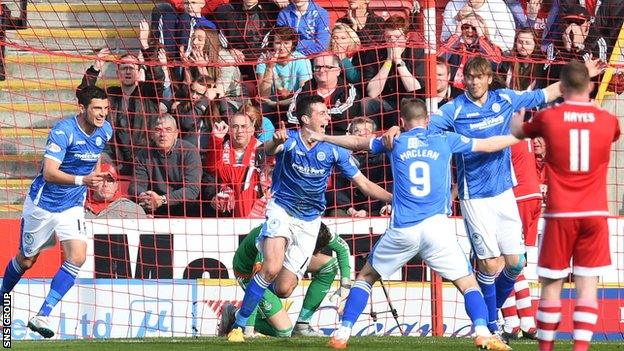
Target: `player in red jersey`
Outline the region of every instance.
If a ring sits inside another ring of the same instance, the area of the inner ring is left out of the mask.
[[[611,264],[609,244],[607,194],[606,181],[611,145],[621,135],[617,118],[606,111],[594,106],[589,97],[592,87],[587,69],[583,64],[577,61],[572,61],[562,68],[560,88],[565,102],[555,107],[541,111],[529,122],[524,123],[521,127],[514,125],[513,132],[517,138],[543,136],[550,150],[546,156],[546,172],[548,188],[545,216],[545,231],[540,247],[537,272],[541,279],[542,289],[537,316],[539,347],[540,351],[549,351],[554,349],[554,337],[561,318],[561,306],[560,295],[563,282],[570,270],[569,263],[573,257],[573,272],[577,296],[573,318],[574,351],[584,351],[588,349],[598,315],[597,286],[598,276]]]
[[[513,168],[517,184],[513,189],[522,223],[525,246],[536,246],[537,230],[538,221],[541,214],[542,197],[539,184],[535,155],[533,151],[533,143],[531,139],[526,139],[521,142],[511,146],[511,153]],[[529,285],[523,274],[520,274],[509,297],[501,307],[504,323],[502,336],[504,340],[516,339],[520,336],[530,339],[535,339],[537,331],[534,318],[534,312]]]

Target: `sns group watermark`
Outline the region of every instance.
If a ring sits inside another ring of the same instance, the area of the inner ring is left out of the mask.
[[[2,334],[3,332],[2,341],[3,348],[11,348],[12,341],[11,340],[11,326],[12,322],[11,307],[11,297],[10,293],[3,293],[2,316]]]

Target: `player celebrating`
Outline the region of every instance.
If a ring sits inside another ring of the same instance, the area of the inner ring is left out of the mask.
[[[33,266],[42,250],[55,244],[54,232],[60,242],[64,254],[65,260],[52,280],[49,293],[39,311],[28,323],[29,328],[46,338],[52,337],[54,333],[49,324],[49,313],[73,285],[79,270],[86,258],[86,235],[84,225],[84,203],[88,186],[94,188],[101,184],[109,175],[99,172],[98,161],[103,148],[112,135],[112,127],[106,120],[109,110],[109,103],[105,91],[95,86],[83,88],[78,95],[80,112],[76,117],[63,120],[56,124],[50,132],[47,143],[41,173],[34,179],[24,203],[19,250],[16,255],[7,265],[2,282],[1,293],[10,292],[18,282],[24,273]]]
[[[228,340],[234,342],[244,342],[242,327],[246,326],[247,320],[258,304],[267,288],[280,297],[288,297],[306,270],[313,252],[320,223],[320,217],[325,208],[325,193],[329,176],[335,166],[365,194],[378,200],[390,202],[392,195],[363,176],[351,160],[347,150],[322,142],[310,142],[307,135],[311,132],[323,133],[330,120],[323,98],[317,95],[298,98],[296,109],[302,130],[298,131],[286,131],[283,121],[271,140],[265,144],[266,153],[278,156],[273,175],[272,189],[273,197],[267,205],[266,219],[257,243],[263,254],[264,259],[262,267],[247,286],[241,307],[237,312],[234,327],[228,335]]]
[[[569,275],[569,261],[573,258],[573,271],[576,290],[576,302],[573,317],[574,351],[584,351],[588,349],[598,317],[597,286],[598,277],[611,263],[610,259],[606,178],[611,144],[619,138],[620,130],[617,118],[606,111],[598,108],[590,100],[590,93],[593,88],[588,70],[583,64],[577,61],[572,61],[563,67],[561,73],[561,89],[564,99],[564,103],[538,113],[535,117],[520,128],[512,128],[516,137],[533,137],[542,136],[553,152],[549,152],[545,158],[548,189],[545,213],[545,229],[539,252],[537,272],[542,284],[541,297],[538,308],[537,319],[539,350],[549,351],[554,349],[554,339],[561,317],[561,306],[560,295],[564,279]]]
[[[519,141],[512,136],[498,136],[487,139],[470,139],[454,133],[433,133],[426,129],[429,121],[425,103],[418,99],[410,99],[401,105],[401,121],[406,131],[395,140],[391,150],[384,147],[380,138],[373,139],[350,136],[329,136],[312,134],[315,138],[355,150],[369,149],[374,153],[386,152],[391,162],[394,182],[391,223],[372,251],[367,262],[360,272],[349,294],[342,319],[342,324],[330,341],[329,346],[338,349],[346,348],[352,327],[366,306],[373,284],[380,278],[387,279],[414,256],[419,255],[428,266],[453,283],[464,296],[466,311],[472,322],[476,333],[475,344],[479,348],[493,350],[511,350],[498,337],[491,334],[487,326],[488,311],[473,273],[472,268],[453,233],[453,223],[447,219],[450,212],[450,160],[453,153],[494,152]]]
[[[491,331],[497,331],[498,310],[506,300],[525,264],[525,249],[522,237],[522,224],[512,189],[513,183],[509,147],[491,154],[476,153],[458,157],[457,164],[458,194],[468,236],[478,260],[477,280],[482,290],[489,312],[489,327]],[[471,138],[484,138],[496,135],[505,135],[510,133],[510,121],[514,112],[524,108],[530,109],[546,102],[552,101],[561,95],[558,82],[540,90],[519,92],[510,89],[488,90],[493,78],[491,63],[482,57],[474,57],[464,65],[465,93],[444,105],[433,115],[429,128],[433,131],[451,130]],[[601,69],[597,60],[586,63],[592,67],[592,74],[597,75]],[[503,254],[505,265],[501,273],[497,276],[500,264],[498,258]]]
[[[265,291],[263,298],[258,306],[260,314],[255,317],[256,311],[254,311],[248,320],[244,332],[245,336],[253,336],[254,329],[265,335],[280,337],[289,337],[291,333],[303,336],[323,336],[324,334],[313,329],[309,324],[311,317],[318,308],[329,290],[339,267],[341,275],[341,287],[336,291],[336,295],[346,298],[350,280],[351,269],[349,263],[350,251],[346,242],[337,235],[333,236],[325,224],[321,223],[315,247],[308,270],[314,275],[306,293],[301,311],[294,330],[286,312],[282,307],[281,300],[270,291]],[[235,276],[244,289],[263,260],[259,254],[255,243],[261,232],[262,226],[257,226],[243,240],[236,251],[233,262]],[[234,320],[235,307],[230,304],[226,304],[222,312],[219,332],[220,336],[227,334]],[[326,247],[337,253],[337,259],[319,252]]]

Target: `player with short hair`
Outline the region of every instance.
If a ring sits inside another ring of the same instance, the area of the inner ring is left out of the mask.
[[[100,185],[110,174],[106,172],[99,172],[99,157],[106,143],[112,136],[112,126],[105,120],[110,110],[106,92],[95,85],[83,88],[78,97],[80,112],[77,116],[60,121],[51,129],[44,154],[43,165],[40,174],[34,179],[24,203],[21,225],[21,236],[18,252],[7,265],[2,282],[1,293],[7,293],[11,291],[25,272],[34,265],[41,251],[54,245],[57,237],[64,253],[65,260],[51,282],[50,290],[38,313],[29,320],[28,327],[46,338],[52,337],[54,333],[49,324],[49,314],[54,307],[72,287],[80,269],[86,258],[86,235],[84,223],[84,204],[88,187],[94,188]]]
[[[303,306],[294,329],[286,312],[282,307],[281,299],[270,291],[265,291],[263,298],[258,306],[259,314],[255,310],[248,320],[244,333],[248,337],[254,335],[254,328],[262,334],[279,337],[288,337],[292,334],[304,336],[325,336],[322,332],[313,329],[309,324],[311,317],[318,308],[330,289],[337,272],[340,270],[341,278],[341,286],[336,292],[337,297],[346,298],[350,282],[351,268],[349,262],[350,250],[345,241],[338,235],[333,235],[325,224],[321,223],[315,247],[308,270],[312,275],[312,279],[304,297]],[[259,269],[262,262],[262,256],[258,251],[255,243],[261,232],[262,226],[257,226],[242,241],[236,251],[233,261],[233,266],[235,277],[244,290],[251,278]],[[222,310],[219,335],[222,336],[228,333],[234,320],[235,307],[231,304],[225,304]],[[326,247],[335,252],[337,257],[328,256],[319,252]]]
[[[545,227],[539,253],[537,270],[542,286],[541,296],[538,308],[537,320],[539,351],[553,351],[555,335],[561,318],[561,303],[560,296],[563,282],[570,272],[570,262],[572,258],[576,298],[573,319],[574,351],[584,351],[588,349],[598,317],[597,284],[598,278],[611,264],[609,242],[607,191],[606,183],[611,144],[620,138],[620,129],[618,119],[608,112],[595,106],[589,98],[593,87],[587,67],[578,61],[573,61],[562,67],[560,88],[565,101],[561,104],[539,112],[532,120],[520,126],[513,125],[513,133],[518,137],[543,137],[551,151],[545,158],[548,189],[545,213]]]
[[[267,288],[280,297],[287,297],[297,285],[309,265],[321,220],[320,217],[325,209],[325,194],[328,180],[335,166],[345,177],[349,178],[364,194],[381,201],[391,202],[392,195],[363,176],[353,162],[347,150],[327,143],[308,141],[308,135],[312,132],[323,133],[330,122],[329,114],[323,98],[317,95],[298,98],[296,109],[301,129],[286,131],[283,121],[273,135],[273,139],[265,143],[265,149],[268,155],[275,154],[277,159],[273,175],[272,189],[273,197],[268,203],[266,211],[266,219],[257,243],[258,247],[263,253],[264,261],[261,269],[248,284],[241,307],[236,314],[236,321],[232,330],[228,335],[228,342],[244,342],[243,329],[249,317],[258,304]]]
[[[385,152],[391,163],[394,182],[391,223],[389,227],[373,248],[367,262],[360,272],[349,294],[342,319],[342,324],[330,341],[329,346],[338,349],[346,348],[353,326],[366,305],[373,285],[380,278],[387,279],[397,270],[417,255],[433,270],[452,282],[464,296],[466,312],[472,321],[476,334],[475,345],[481,349],[498,350],[511,350],[498,337],[491,334],[487,326],[488,310],[472,270],[471,265],[454,235],[453,224],[448,218],[450,211],[450,161],[453,153],[468,155],[475,152],[494,152],[518,142],[512,135],[497,136],[486,139],[471,139],[455,133],[436,133],[428,130],[429,118],[425,103],[418,99],[410,99],[403,102],[401,108],[401,123],[405,130],[393,142],[392,148],[385,147],[380,138],[349,136],[332,136],[312,134],[315,139],[333,143],[354,150],[369,150],[374,153]]]
[[[511,168],[510,149],[506,148],[492,154],[474,153],[457,157],[457,170],[458,194],[468,236],[477,259],[478,269],[477,278],[489,310],[489,327],[491,331],[498,331],[498,311],[512,290],[516,280],[525,265],[525,247],[522,238],[522,225],[512,188],[515,182]],[[513,113],[523,108],[529,109],[545,103],[553,101],[561,95],[558,82],[543,89],[532,91],[517,91],[509,89],[488,90],[494,76],[490,62],[482,57],[474,57],[464,65],[465,93],[444,105],[432,116],[429,128],[433,131],[452,131],[471,138],[485,138],[497,135],[505,135],[510,133],[510,123]],[[596,75],[603,69],[598,59],[586,62],[592,70],[592,75]],[[501,254],[506,262],[499,276]]]

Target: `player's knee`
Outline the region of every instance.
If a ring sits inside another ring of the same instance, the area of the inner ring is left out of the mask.
[[[71,253],[70,255],[66,256],[66,261],[76,266],[81,267],[84,263],[86,260],[86,254],[84,253]]]
[[[507,270],[511,273],[515,275],[519,275],[522,271],[526,264],[526,259],[524,255],[517,255],[518,258],[516,262],[509,262],[507,265]]]
[[[34,257],[26,257],[20,254],[16,255],[16,260],[18,264],[23,271],[25,271],[31,268],[35,263],[38,257],[38,255],[32,256]]]
[[[280,272],[282,267],[277,265],[273,265],[268,262],[264,262],[260,271],[263,278],[268,282],[273,282],[277,276]]]
[[[290,297],[296,286],[284,284],[277,284],[274,288],[274,293],[280,298],[286,298]]]

